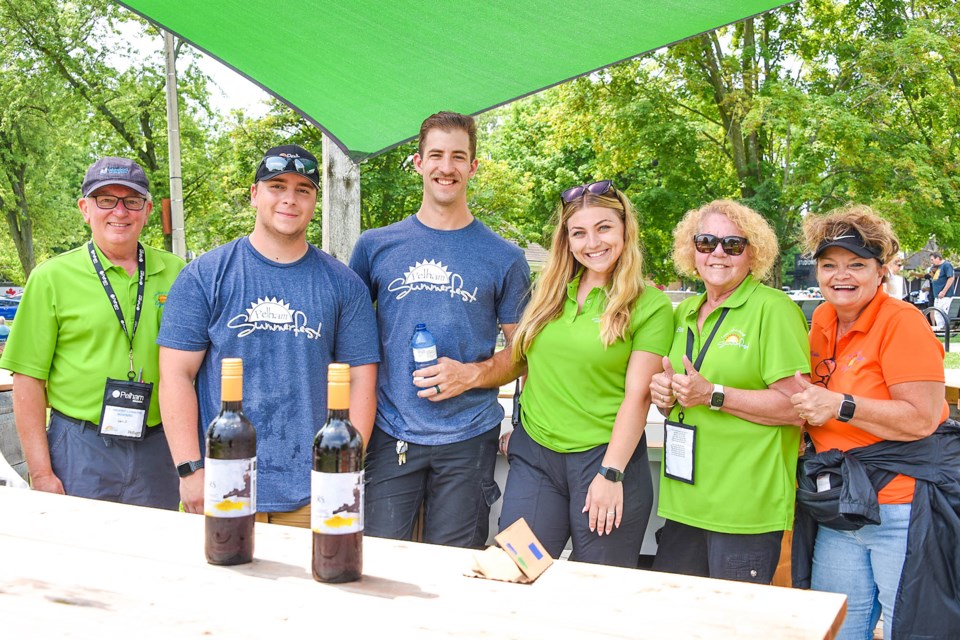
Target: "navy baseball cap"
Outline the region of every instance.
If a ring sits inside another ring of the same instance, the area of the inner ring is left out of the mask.
[[[258,166],[255,177],[255,182],[260,182],[287,173],[297,173],[307,178],[319,189],[319,173],[318,162],[315,156],[305,149],[297,145],[283,145],[269,149]]]
[[[119,185],[128,187],[145,196],[149,195],[149,181],[144,171],[139,164],[129,159],[117,157],[105,157],[98,160],[89,167],[82,184],[82,194],[85,198],[101,187],[111,185]]]

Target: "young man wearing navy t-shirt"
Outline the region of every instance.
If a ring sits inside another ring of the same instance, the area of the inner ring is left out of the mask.
[[[181,500],[187,512],[203,513],[204,472],[201,464],[205,429],[220,409],[221,360],[226,357],[243,358],[243,410],[257,429],[257,520],[308,527],[312,439],[326,419],[327,367],[332,361],[351,365],[350,418],[366,440],[370,437],[375,409],[376,370],[379,359],[375,319],[364,283],[346,266],[306,241],[306,229],[316,210],[319,174],[316,158],[302,147],[286,145],[269,150],[258,166],[250,196],[257,213],[253,233],[208,252],[186,266],[170,290],[160,334],[160,406],[174,461],[179,467]]]
[[[414,154],[414,166],[423,179],[423,201],[418,213],[392,225],[362,233],[349,264],[367,285],[376,308],[383,357],[377,384],[377,416],[366,459],[365,530],[368,535],[410,540],[421,505],[424,509],[423,542],[477,548],[486,543],[490,506],[501,496],[494,475],[500,423],[504,413],[497,400],[499,386],[516,378],[522,369],[511,360],[509,342],[528,298],[529,270],[522,251],[493,233],[470,213],[466,197],[467,183],[477,170],[475,124],[471,117],[443,111],[428,118],[421,127],[418,153]],[[417,323],[425,323],[437,342],[438,364],[415,371],[410,343]],[[507,348],[494,354],[499,325],[508,341]]]

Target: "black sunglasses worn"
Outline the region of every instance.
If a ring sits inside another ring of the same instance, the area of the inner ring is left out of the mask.
[[[267,156],[262,161],[261,165],[267,170],[271,172],[284,171],[292,169],[298,173],[305,175],[313,175],[317,169],[317,162],[306,158],[290,158],[279,156]]]
[[[564,203],[570,203],[575,201],[587,193],[598,196],[604,195],[615,189],[611,180],[602,180],[595,182],[571,187],[565,190],[561,194],[561,198]]]
[[[748,244],[748,239],[740,236],[732,236],[718,237],[711,234],[698,234],[694,236],[694,242],[696,250],[700,253],[712,253],[719,244],[727,255],[737,256],[742,254]]]

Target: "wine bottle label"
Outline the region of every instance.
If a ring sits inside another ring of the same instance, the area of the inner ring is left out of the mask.
[[[248,516],[256,513],[256,458],[228,460],[214,459],[207,457],[205,461],[205,480],[204,511],[206,516],[225,518]]]
[[[312,487],[311,518],[312,529],[315,533],[330,534],[344,534],[355,533],[363,530],[363,471],[352,473],[326,473],[313,471],[311,482]]]
[[[438,359],[437,358],[437,349],[435,345],[434,346],[423,348],[413,348],[413,356],[415,362],[426,362]]]

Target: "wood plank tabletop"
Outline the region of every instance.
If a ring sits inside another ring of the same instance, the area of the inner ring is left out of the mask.
[[[237,567],[214,567],[203,560],[203,517],[20,490],[0,489],[0,627],[3,637],[119,638],[264,638],[277,633],[366,637],[387,632],[391,637],[444,638],[675,638],[833,638],[845,614],[845,596],[559,561],[531,585],[508,584],[463,576],[471,565],[472,551],[366,537],[364,544],[364,576],[360,582],[342,585],[317,584],[310,575],[310,531],[257,523],[255,562]]]

